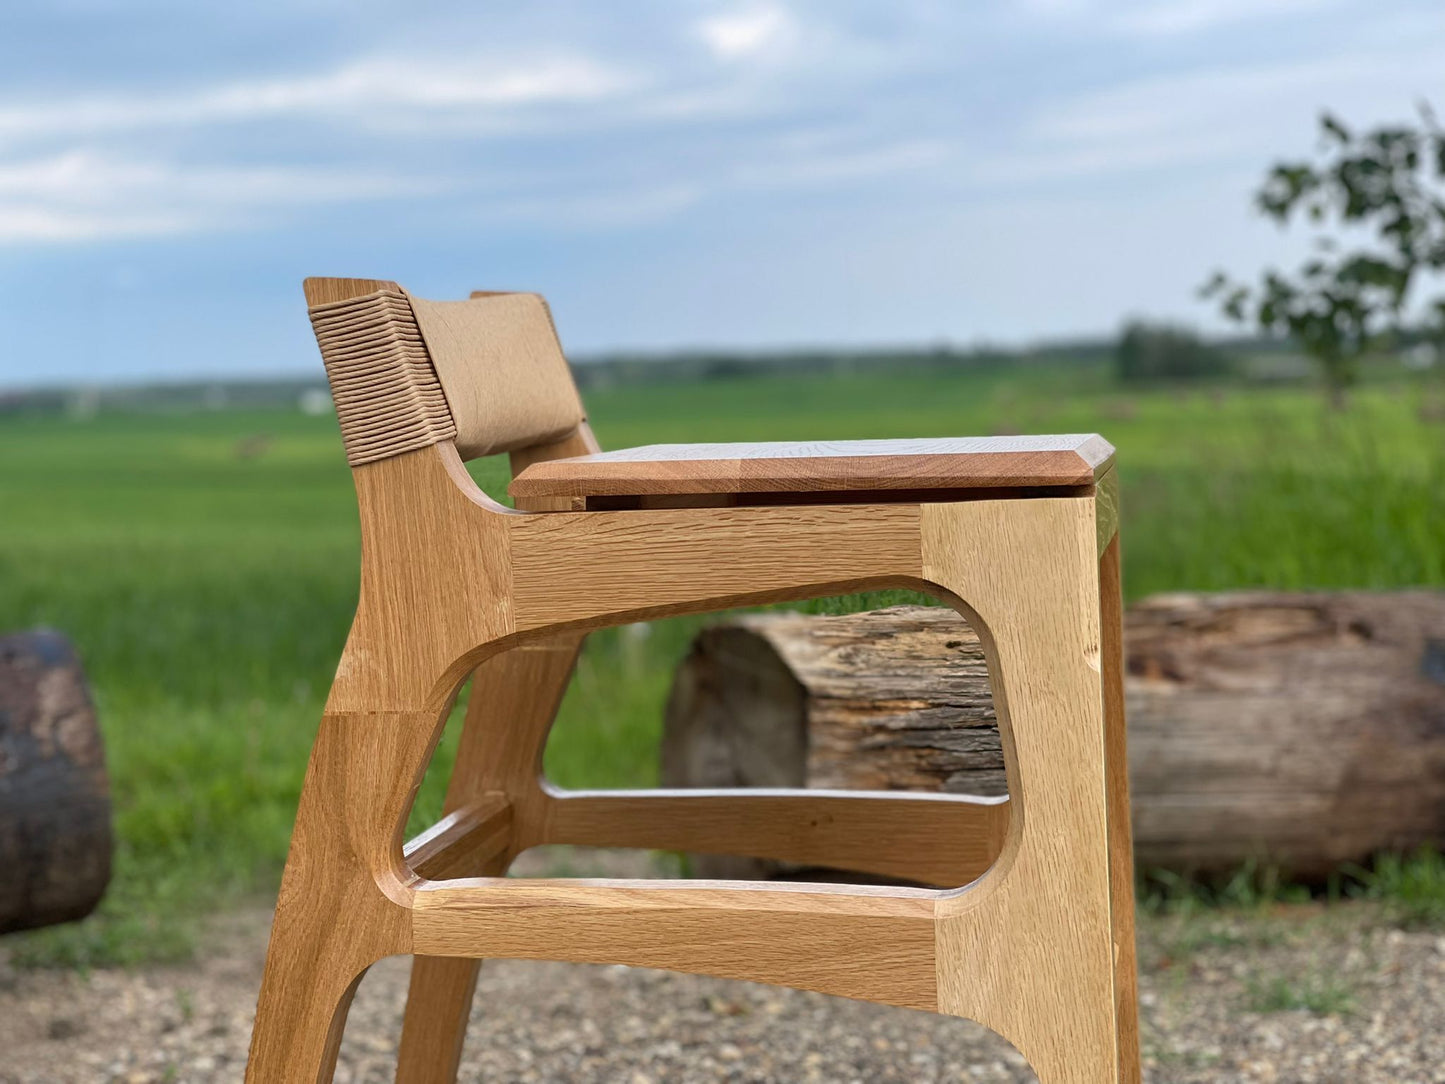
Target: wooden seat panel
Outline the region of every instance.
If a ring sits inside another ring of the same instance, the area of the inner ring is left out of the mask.
[[[767,493],[867,492],[1092,486],[1112,463],[1114,448],[1096,434],[780,443],[661,444],[534,463],[517,474],[508,491],[516,498],[562,497],[571,498]]]

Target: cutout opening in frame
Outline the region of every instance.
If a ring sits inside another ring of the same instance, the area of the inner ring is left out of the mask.
[[[1000,852],[1008,824],[1008,782],[984,647],[966,617],[918,592],[889,590],[757,610],[688,617],[603,630],[590,636],[546,751],[547,776],[554,787],[577,791],[599,808],[588,831],[606,835],[600,824],[647,816],[643,807],[625,817],[602,808],[610,788],[727,789],[805,788],[843,799],[855,792],[903,800],[919,794],[968,796],[979,800],[950,813],[934,801],[904,808],[878,806],[876,824],[862,803],[800,805],[783,810],[774,830],[763,815],[742,836],[791,835],[800,838],[764,848],[775,856],[759,858],[744,843],[717,850],[686,849],[681,867],[688,875],[719,879],[782,879],[858,883],[901,882],[956,889],[985,873]],[[865,830],[881,852],[934,839],[947,853],[921,863],[895,857],[869,859],[869,869],[779,860],[777,852],[809,853],[812,838],[826,834],[831,820],[838,835]],[[954,830],[985,834],[989,860],[979,867],[978,851],[952,837]],[[659,818],[694,817],[691,806],[657,803]],[[692,829],[670,823],[656,838],[686,836]],[[714,844],[722,834],[704,825],[703,836]],[[634,840],[655,834],[628,826]],[[593,820],[590,811],[558,823]]]

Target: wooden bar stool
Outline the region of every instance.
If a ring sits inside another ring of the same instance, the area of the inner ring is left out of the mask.
[[[480,958],[503,957],[619,963],[770,983],[974,1018],[1015,1044],[1044,1084],[1139,1081],[1133,903],[1122,693],[1116,487],[1111,447],[1097,436],[654,447],[599,455],[543,300],[532,294],[479,294],[460,302],[424,302],[381,280],[309,279],[305,288],[357,489],[363,538],[360,601],[313,748],[274,921],[246,1077],[255,1084],[330,1081],[351,995],[370,964],[392,954],[415,956],[397,1079],[408,1084],[453,1082]],[[968,618],[985,644],[1009,774],[1010,799],[798,791],[564,792],[541,779],[541,750],[585,631],[622,622],[885,587],[921,588],[945,600]],[[518,852],[550,842],[724,853],[841,868],[943,887],[632,880],[521,880],[502,876]],[[459,685],[476,674],[444,819],[410,843],[400,840],[410,805]],[[517,511],[490,500],[469,478],[464,459],[510,451]]]

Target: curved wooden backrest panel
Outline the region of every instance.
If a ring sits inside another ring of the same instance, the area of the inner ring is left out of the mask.
[[[578,430],[585,416],[545,302],[538,294],[480,293],[465,301],[434,302],[412,297],[392,281],[312,278],[304,283],[309,311],[329,379],[350,464],[354,467],[453,439],[463,459],[554,443]]]

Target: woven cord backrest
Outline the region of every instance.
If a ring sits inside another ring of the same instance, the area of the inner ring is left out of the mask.
[[[308,280],[309,311],[331,387],[349,463],[354,467],[452,439],[465,459],[554,442],[577,429],[585,417],[545,302],[537,294],[485,294],[462,302],[434,302],[412,297],[393,283],[337,280]],[[366,291],[332,300],[333,295],[361,289]]]
[[[398,289],[382,289],[356,297],[310,306],[309,313],[333,395],[348,461],[354,467],[452,439],[458,430],[406,296]]]

